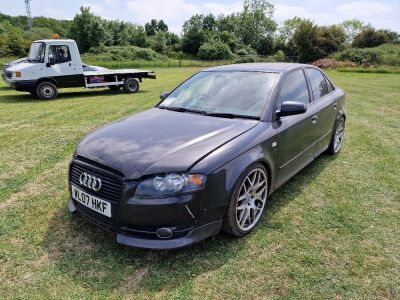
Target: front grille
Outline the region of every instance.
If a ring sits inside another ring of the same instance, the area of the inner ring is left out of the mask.
[[[71,164],[69,177],[70,183],[90,194],[111,203],[111,218],[103,215],[83,205],[76,201],[74,201],[78,211],[88,219],[94,223],[103,227],[110,227],[115,228],[115,222],[118,206],[123,193],[124,183],[123,177],[105,167],[100,166],[97,164],[79,160],[74,160]],[[101,179],[102,184],[100,190],[96,192],[80,184],[79,179],[80,175],[84,172],[93,175]]]
[[[12,72],[8,71],[6,71],[5,74],[6,77],[10,79],[12,78]]]

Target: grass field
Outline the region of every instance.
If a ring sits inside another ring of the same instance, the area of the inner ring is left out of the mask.
[[[89,131],[103,124],[148,108],[155,104],[161,91],[169,90],[198,69],[184,68],[180,69],[157,69],[158,80],[143,81],[141,92],[135,95],[108,91],[64,90],[56,101],[42,101],[0,85],[0,298],[28,298],[32,299],[57,298],[113,298],[140,299],[145,298],[206,299],[317,298],[400,299],[400,293],[400,75],[392,74],[328,73],[334,82],[348,93],[347,129],[344,147],[338,157],[321,156],[270,197],[265,217],[257,230],[247,237],[238,239],[222,234],[189,248],[172,252],[138,250],[118,245],[112,236],[76,217],[71,216],[66,212],[67,188],[67,165],[77,143]]]

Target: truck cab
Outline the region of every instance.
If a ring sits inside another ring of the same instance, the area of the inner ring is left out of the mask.
[[[38,40],[33,42],[27,58],[16,63],[12,64],[4,69],[3,79],[18,91],[25,91],[37,96],[42,99],[52,99],[57,97],[59,88],[80,87],[90,88],[101,87],[108,87],[111,89],[116,90],[123,87],[126,92],[137,92],[139,88],[139,82],[144,78],[150,78],[155,79],[155,74],[149,71],[132,69],[114,70],[92,66],[90,67],[83,65],[81,59],[77,45],[74,40],[60,39],[53,39],[49,40]]]

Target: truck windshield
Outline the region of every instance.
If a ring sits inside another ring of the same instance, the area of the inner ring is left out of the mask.
[[[32,43],[27,60],[27,61],[32,62],[38,62],[42,63],[44,62],[45,52],[45,44],[40,42],[41,43],[37,42],[38,43]]]
[[[274,73],[230,71],[203,71],[190,78],[176,89],[166,98],[159,104],[159,108],[184,112],[191,112],[213,116],[227,117],[260,118],[269,95],[278,75]]]

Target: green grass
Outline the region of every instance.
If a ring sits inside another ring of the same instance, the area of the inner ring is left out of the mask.
[[[286,299],[379,298],[400,298],[400,150],[400,75],[392,74],[328,73],[334,82],[347,91],[347,129],[344,147],[338,157],[322,156],[297,175],[270,197],[265,217],[256,231],[244,238],[238,239],[222,234],[189,248],[177,251],[147,251],[128,248],[117,244],[112,236],[76,217],[71,216],[66,212],[67,188],[67,166],[76,144],[89,131],[113,120],[136,113],[152,106],[157,102],[160,92],[169,90],[198,69],[185,68],[181,69],[157,69],[158,80],[145,80],[138,94],[117,93],[106,90],[63,90],[57,100],[42,101],[0,85],[0,298],[28,298],[32,299],[89,298],[141,299],[166,298],[185,299],[192,298],[249,299],[282,298]]]

